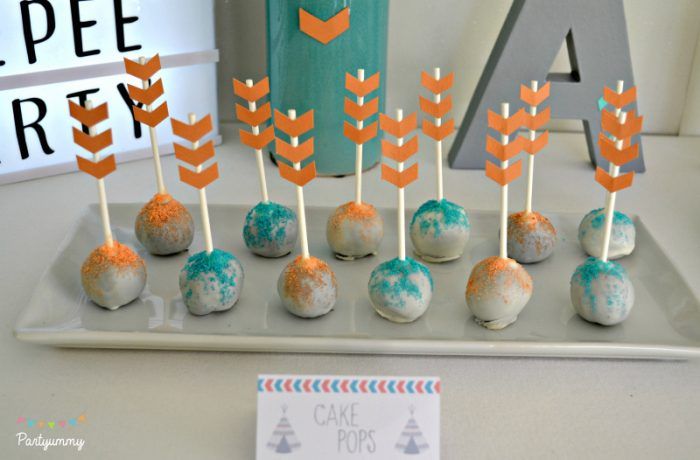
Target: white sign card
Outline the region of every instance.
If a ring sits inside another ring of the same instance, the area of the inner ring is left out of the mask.
[[[440,459],[440,379],[436,377],[393,377],[261,375],[258,380],[256,459],[260,460],[289,459],[356,459],[360,458],[395,459]]]

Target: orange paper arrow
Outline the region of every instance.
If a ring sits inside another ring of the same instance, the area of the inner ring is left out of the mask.
[[[280,175],[283,178],[301,187],[305,185],[314,178],[316,177],[316,171],[315,162],[311,161],[308,165],[301,169],[297,170],[283,162],[278,163]]]
[[[219,177],[218,167],[218,163],[213,163],[210,167],[200,172],[192,171],[182,166],[178,166],[179,175],[181,181],[198,189],[204,188]]]
[[[381,177],[384,180],[394,185],[398,188],[403,188],[415,181],[418,177],[418,164],[414,163],[411,167],[401,172],[385,164],[382,164]]]
[[[310,138],[301,144],[295,147],[279,138],[275,138],[276,153],[293,163],[299,163],[314,154],[314,138]]]
[[[311,130],[314,126],[314,111],[310,110],[293,120],[275,108],[274,119],[275,127],[291,137],[298,137],[302,134]]]
[[[634,171],[632,171],[617,177],[613,177],[600,167],[597,167],[595,177],[596,181],[602,185],[607,190],[612,193],[622,190],[631,186],[633,182],[634,175]]]
[[[627,138],[632,136],[641,132],[643,120],[643,116],[635,116],[635,112],[633,111],[628,112],[624,125],[619,120],[612,111],[604,110],[601,113],[601,125],[603,130],[606,131],[619,139]]]
[[[378,72],[369,77],[362,81],[361,81],[353,75],[349,73],[346,73],[345,80],[345,86],[347,90],[359,97],[363,97],[367,95],[378,88],[380,84],[380,73]]]
[[[442,140],[449,135],[454,131],[454,119],[450,119],[438,126],[432,122],[424,118],[422,125],[422,131],[427,135],[437,141],[441,141]]]
[[[88,151],[94,154],[111,145],[113,141],[112,138],[112,133],[111,129],[108,129],[99,134],[91,136],[74,127],[72,129],[74,142]]]
[[[379,119],[381,129],[397,138],[402,138],[417,128],[417,115],[415,111],[402,120],[400,122],[392,118],[385,114],[380,114]]]
[[[418,151],[419,144],[417,135],[415,136],[401,146],[396,145],[385,139],[384,138],[381,143],[382,153],[381,154],[398,162],[404,162]]]
[[[161,63],[158,53],[142,65],[138,61],[134,61],[124,58],[124,61],[126,73],[144,81],[150,79],[157,71],[161,69]]]
[[[452,87],[454,79],[454,73],[450,72],[449,74],[442,78],[438,80],[423,70],[421,73],[421,83],[424,87],[430,91],[435,94],[439,94],[447,90]]]
[[[174,153],[176,158],[189,164],[196,167],[204,163],[215,156],[215,152],[213,140],[210,140],[196,149],[192,149],[177,143],[173,143],[174,147]]]
[[[171,123],[173,132],[176,136],[183,138],[193,143],[201,139],[213,129],[211,114],[209,114],[192,124],[182,122],[175,119],[171,119]]]
[[[344,110],[346,114],[358,121],[362,121],[378,112],[379,103],[379,99],[376,97],[362,105],[360,105],[346,97],[344,101]]]
[[[538,136],[535,140],[531,141],[527,139],[520,137],[519,138],[523,139],[524,149],[528,154],[534,155],[544,148],[548,142],[548,131],[544,131],[543,133]]]
[[[528,113],[524,112],[523,121],[524,126],[531,130],[537,130],[546,124],[550,119],[551,111],[550,107],[548,107],[538,113],[534,116]]]
[[[436,118],[443,118],[444,115],[452,109],[452,99],[450,94],[438,103],[436,103],[422,96],[419,96],[420,109],[424,112]]]
[[[275,139],[274,130],[273,126],[269,126],[264,130],[257,135],[242,129],[239,132],[242,143],[256,150],[260,150],[271,142]]]
[[[164,89],[162,79],[160,79],[145,89],[140,88],[130,84],[128,86],[129,95],[131,99],[146,105],[151,105],[161,96],[164,94]]]
[[[487,113],[489,127],[505,135],[509,135],[518,130],[524,123],[524,118],[525,114],[522,108],[513,115],[506,119],[497,113],[489,109]]]
[[[253,111],[239,104],[236,104],[236,115],[239,120],[251,126],[259,126],[271,118],[271,107],[269,101]]]
[[[504,186],[521,176],[522,171],[522,162],[519,160],[507,168],[504,169],[487,160],[485,170],[486,176],[493,180],[502,186]]]
[[[376,121],[367,126],[362,129],[357,128],[349,122],[345,121],[344,124],[344,135],[349,139],[356,144],[363,144],[367,142],[377,136],[378,130],[378,125]]]
[[[625,147],[625,146],[620,150],[617,149],[614,142],[602,133],[600,133],[599,140],[599,144],[602,156],[614,164],[619,166],[627,163],[638,157],[639,152],[639,148],[638,144]]]
[[[637,96],[636,93],[636,87],[631,87],[626,91],[619,94],[615,91],[607,87],[604,87],[603,96],[605,101],[610,104],[619,109],[635,101]]]
[[[114,155],[110,155],[98,162],[94,162],[86,159],[78,155],[76,158],[78,167],[80,170],[89,174],[97,179],[101,179],[113,172],[116,168],[116,164]]]
[[[346,7],[331,18],[326,21],[320,19],[299,7],[299,26],[301,31],[325,45],[340,35],[348,29],[350,25],[350,8]]]
[[[538,106],[542,102],[549,97],[550,93],[550,82],[548,82],[542,86],[535,92],[528,86],[521,84],[520,89],[520,99],[527,104],[531,106]]]
[[[108,107],[106,102],[89,110],[72,101],[69,101],[69,110],[70,116],[78,121],[84,126],[91,127],[107,119],[108,117]]]
[[[137,121],[151,127],[155,127],[159,124],[166,118],[169,116],[167,102],[163,102],[160,106],[150,112],[142,109],[135,105],[132,107],[134,118]]]
[[[233,78],[233,84],[234,94],[250,102],[255,102],[269,93],[269,80],[267,76],[250,87],[248,87],[245,83]]]
[[[523,150],[525,139],[520,136],[516,136],[512,141],[505,145],[502,144],[491,136],[487,135],[486,142],[486,151],[495,157],[502,161],[506,161],[515,156]]]

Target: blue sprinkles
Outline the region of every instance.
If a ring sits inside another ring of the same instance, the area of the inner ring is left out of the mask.
[[[231,270],[233,263],[240,265],[235,256],[225,251],[218,249],[214,249],[210,255],[205,251],[194,254],[190,257],[182,270],[186,275],[188,281],[193,281],[199,278],[207,279],[205,286],[206,291],[212,290],[216,288],[214,282],[218,280],[218,288],[220,289],[221,303],[227,303],[234,294],[234,289],[237,284],[236,270]],[[185,296],[188,300],[193,294],[191,289],[187,289]]]
[[[594,214],[594,216],[591,221],[590,224],[592,228],[597,229],[601,228],[603,226],[605,219],[605,212],[604,208],[600,208],[590,212],[589,215]],[[633,225],[633,221],[625,214],[618,211],[614,211],[613,225]]]
[[[418,222],[419,228],[422,235],[426,235],[432,230],[434,237],[439,237],[443,229],[458,226],[469,229],[470,225],[466,212],[462,207],[445,199],[439,200],[430,200],[421,205],[413,216],[410,226],[412,227]],[[437,215],[428,217],[428,213],[434,213]],[[440,214],[443,219],[438,219]]]
[[[592,287],[592,283],[604,275],[609,275],[614,277],[621,281],[628,277],[626,271],[619,263],[612,261],[604,262],[596,257],[589,257],[585,262],[577,267],[572,278],[572,283],[576,282],[584,288],[585,295],[588,299],[591,310],[595,313],[596,305],[596,299]],[[619,302],[611,296],[608,296],[606,300],[607,305],[611,306]]]
[[[404,307],[405,303],[401,297],[404,293],[416,299],[422,299],[420,287],[410,280],[410,275],[418,273],[422,273],[429,281],[432,294],[434,288],[433,281],[429,269],[424,265],[409,257],[402,261],[397,257],[381,264],[374,269],[370,277],[369,286],[370,292],[377,291],[382,294],[385,298],[389,298],[400,307]]]
[[[292,221],[296,221],[296,214],[288,207],[269,201],[266,203],[260,202],[247,213],[243,233],[244,239],[248,248],[255,248],[262,247],[270,242],[274,242],[278,246],[284,245],[287,235],[287,222]],[[251,231],[255,228],[255,232]]]

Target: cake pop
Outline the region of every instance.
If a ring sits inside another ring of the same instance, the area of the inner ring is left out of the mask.
[[[610,241],[608,252],[608,258],[611,260],[619,259],[632,253],[635,247],[636,231],[634,223],[627,215],[615,210],[613,220]],[[582,248],[589,255],[593,257],[601,257],[604,235],[605,208],[599,208],[588,213],[582,220],[578,229],[578,238]]]
[[[577,267],[571,279],[570,288],[570,295],[575,311],[585,320],[607,326],[617,324],[625,320],[629,315],[634,303],[634,288],[626,271],[619,263],[612,261],[604,262],[597,258],[589,257],[585,262]]]

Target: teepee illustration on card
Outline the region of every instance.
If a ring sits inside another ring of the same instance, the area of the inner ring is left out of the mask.
[[[291,453],[300,448],[301,444],[296,437],[296,435],[286,415],[287,406],[282,406],[282,415],[272,435],[266,446],[277,453]]]
[[[421,430],[414,417],[414,412],[415,408],[412,406],[409,408],[410,416],[395,446],[397,450],[405,454],[420,454],[429,448],[429,446],[423,435]]]

